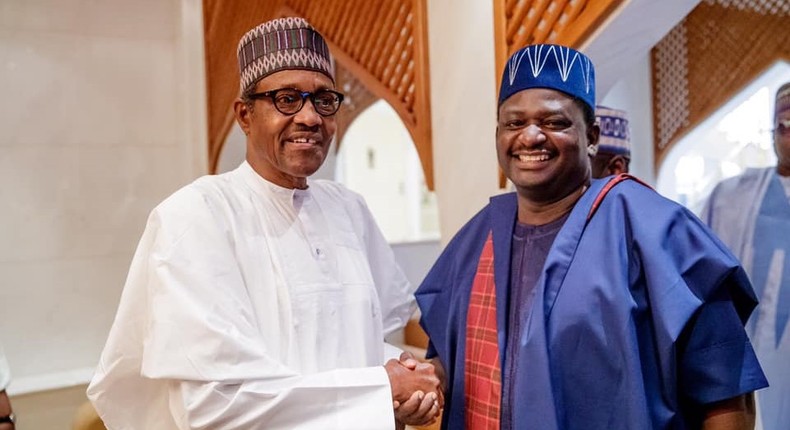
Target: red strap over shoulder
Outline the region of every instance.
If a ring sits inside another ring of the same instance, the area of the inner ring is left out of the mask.
[[[607,183],[601,190],[597,196],[588,214],[587,219],[588,223],[602,202],[604,198],[613,187],[622,182],[626,180],[633,180],[647,187],[652,189],[653,188],[638,178],[626,173],[622,173],[611,178]]]

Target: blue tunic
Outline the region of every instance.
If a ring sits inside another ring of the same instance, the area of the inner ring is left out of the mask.
[[[483,244],[489,232],[493,234],[499,357],[508,357],[508,348],[519,348],[517,371],[507,386],[511,387],[513,429],[600,429],[695,428],[701,419],[697,405],[734,397],[768,385],[742,327],[756,303],[753,291],[737,261],[698,219],[685,209],[632,180],[615,185],[588,223],[587,217],[593,202],[606,181],[598,181],[582,196],[555,239],[536,287],[536,300],[516,336],[517,344],[508,345],[508,299],[512,238],[518,205],[514,193],[494,197],[450,242],[416,293],[422,313],[421,323],[431,339],[429,354],[439,356],[447,372],[448,390],[443,421],[444,429],[464,429],[464,367],[466,316],[470,290]]]

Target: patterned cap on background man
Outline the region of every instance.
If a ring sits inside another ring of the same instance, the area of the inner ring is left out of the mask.
[[[625,155],[630,157],[631,149],[629,124],[626,112],[602,106],[596,106],[595,110],[596,122],[600,128],[600,136],[598,144],[598,151],[613,154]]]
[[[323,73],[334,81],[334,74],[332,62],[328,47],[323,37],[304,18],[294,17],[288,17],[271,20],[259,25],[246,33],[240,40],[237,51],[240,74],[240,89],[242,94],[263,78],[273,73],[283,70],[311,70]]]

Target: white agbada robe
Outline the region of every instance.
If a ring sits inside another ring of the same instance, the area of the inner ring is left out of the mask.
[[[310,181],[308,190],[285,189],[265,181],[245,162],[237,169],[223,175],[202,177],[174,194],[153,210],[133,260],[117,314],[88,394],[109,430],[212,429],[393,429],[394,425],[390,384],[385,369],[385,336],[403,327],[415,310],[413,291],[361,197],[331,181]]]
[[[11,376],[9,367],[2,345],[0,345],[0,391],[6,390],[10,382]]]
[[[790,213],[787,209],[790,198],[790,182],[776,174],[776,168],[748,169],[743,175],[726,180],[717,185],[705,205],[701,217],[733,252],[738,257],[754,285],[755,291],[758,295],[759,304],[746,327],[770,386],[757,392],[758,410],[758,430],[784,430],[790,426],[790,331],[787,327],[786,317],[788,312],[787,295],[790,291],[790,264],[786,264],[790,250]],[[784,212],[771,215],[776,217],[767,228],[757,229],[758,219],[769,195],[774,207],[785,208]]]

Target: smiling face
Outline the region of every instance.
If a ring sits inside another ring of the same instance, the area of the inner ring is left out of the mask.
[[[597,142],[598,127],[587,124],[581,104],[562,92],[548,89],[534,88],[521,91],[506,99],[500,107],[497,130],[497,151],[499,163],[505,174],[514,184],[520,196],[536,204],[549,204],[566,197],[588,180],[590,176],[590,162],[586,147]]]
[[[325,160],[336,129],[336,116],[325,117],[318,114],[308,97],[301,110],[294,115],[284,115],[275,108],[270,98],[250,101],[249,105],[239,98],[233,105],[237,121],[247,136],[247,152],[246,159],[253,169],[265,179],[282,187],[303,189],[307,187],[307,178],[318,170]],[[303,92],[313,92],[323,89],[335,89],[331,79],[321,72],[302,70],[286,70],[271,74],[258,82],[253,92],[262,92],[285,88],[293,88]]]

